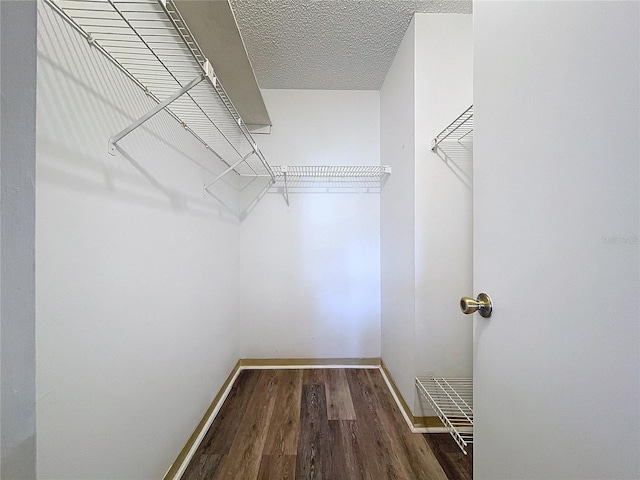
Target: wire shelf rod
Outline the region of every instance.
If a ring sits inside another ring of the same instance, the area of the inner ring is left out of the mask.
[[[110,28],[105,32],[98,32],[104,35],[108,34],[117,35],[124,37],[136,37],[136,35],[129,31],[127,26],[112,25],[102,22],[104,23],[90,25],[88,23],[87,26]],[[160,27],[146,26],[144,27],[137,28],[137,30],[144,33],[145,38],[150,37],[182,38],[178,35],[166,31],[166,27]],[[124,33],[120,31],[114,32],[108,30],[119,29],[121,27]],[[177,46],[174,42],[164,42]],[[155,43],[159,43],[156,40]]]
[[[112,32],[110,27],[101,26],[110,29],[103,32],[98,31],[94,31],[91,35],[92,38],[106,42],[122,44],[131,49],[140,50],[140,47],[136,45],[131,45],[131,40],[126,37],[131,37],[135,38],[135,35],[131,35],[129,32],[125,33],[120,33]],[[164,41],[160,39],[176,39],[181,37],[179,37],[159,33],[157,34],[147,34],[146,37],[150,37],[153,38],[146,43],[151,46],[157,46],[156,50],[158,49],[175,50],[184,51],[184,48],[180,45],[176,45],[175,40]],[[124,48],[122,45],[120,48]],[[159,38],[156,40],[152,39]]]
[[[151,48],[140,34],[121,12],[119,10],[114,3],[113,0],[107,0],[122,19],[131,29],[142,43],[144,45],[148,48],[150,52],[157,60],[163,67],[167,68],[156,52]],[[168,69],[167,70],[168,73],[179,85],[180,83],[173,73]]]
[[[467,402],[453,386],[448,382],[446,378],[440,380],[448,387],[445,389],[443,389],[448,398],[459,408],[464,417],[472,421],[472,420],[465,412],[465,410],[470,412],[472,407],[469,406]],[[436,379],[436,383],[440,381]],[[459,407],[460,403],[463,407]],[[453,393],[453,396],[450,394]]]
[[[137,61],[140,59],[144,59],[148,57],[140,52],[133,51],[129,51],[125,50],[126,51],[118,52],[120,58],[127,59],[127,60],[132,59]],[[163,55],[166,57],[175,57],[179,60],[182,54],[176,53],[164,53]]]
[[[473,129],[472,128],[458,138],[458,141],[460,141],[472,133],[473,133]]]

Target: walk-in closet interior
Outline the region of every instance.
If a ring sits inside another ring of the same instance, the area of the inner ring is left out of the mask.
[[[483,158],[495,159],[503,175],[520,175],[518,159],[494,155],[504,138],[525,138],[525,124],[539,125],[544,101],[530,104],[534,114],[512,107],[526,96],[518,68],[551,72],[528,48],[549,17],[577,20],[581,28],[553,30],[560,42],[596,21],[621,24],[602,51],[573,44],[565,56],[599,55],[619,80],[640,63],[615,61],[619,37],[635,39],[620,58],[638,57],[638,26],[624,19],[640,13],[634,2],[621,2],[615,10],[576,2],[539,2],[403,1],[333,1],[41,0],[1,2],[2,48],[2,246],[2,478],[75,479],[179,479],[237,378],[258,385],[280,378],[302,383],[313,380],[312,366],[339,367],[334,373],[316,373],[322,382],[340,381],[366,399],[360,380],[368,375],[377,388],[383,385],[394,400],[378,403],[397,410],[405,433],[450,433],[458,453],[472,453],[483,479],[503,469],[490,452],[505,429],[500,412],[484,417],[482,450],[474,448],[474,368],[482,334],[491,341],[488,303],[472,316],[461,312],[461,298],[487,292],[494,295],[490,282],[474,281],[474,269],[488,264],[474,259],[476,231],[485,242],[486,225],[477,222],[473,161],[479,131]],[[623,202],[638,186],[630,160],[621,168],[619,201],[627,217],[635,212],[635,230],[603,230],[592,248],[604,246],[602,238],[629,238],[631,243],[606,250],[607,255],[627,255],[624,266],[637,261],[637,207]],[[639,373],[628,355],[617,362],[622,373],[610,380],[610,390]],[[596,395],[579,412],[592,411],[598,426],[619,423],[594,407],[603,397]],[[526,478],[514,453],[504,465],[505,478]],[[305,374],[244,372],[269,367],[306,367]],[[639,105],[631,80],[613,90],[630,94],[623,110]],[[635,341],[632,320],[624,316],[616,331],[629,342]],[[534,292],[522,292],[522,309],[544,310]],[[494,311],[515,318],[519,312],[500,294]],[[634,459],[615,461],[621,478],[640,469]],[[31,305],[15,326],[4,319],[15,305]],[[625,430],[624,458],[633,457],[638,435]],[[582,76],[567,67],[561,79],[598,82],[598,75]],[[633,405],[639,390],[632,387],[619,394],[620,405]],[[627,295],[638,291],[638,275],[624,271]],[[16,213],[6,196],[20,193],[28,206]],[[496,389],[497,381],[480,362],[482,385]],[[518,431],[500,450],[504,454],[528,434]],[[549,408],[541,406],[545,416],[536,425],[558,425]],[[480,169],[483,191],[498,176]],[[516,53],[490,54],[505,43],[514,42]],[[378,369],[382,377],[347,370],[351,367]],[[24,158],[15,170],[4,166],[7,157]],[[515,258],[498,264],[507,277]],[[517,133],[503,137],[497,126],[506,125]],[[6,274],[8,254],[20,259]],[[629,411],[628,425],[638,427],[638,415]],[[613,338],[591,352],[610,350]],[[544,468],[530,478],[552,478]],[[543,396],[525,392],[513,401]],[[554,464],[542,446],[543,465]],[[543,341],[552,351],[557,334]],[[505,243],[510,249],[525,243],[523,239]],[[638,353],[637,342],[620,350]],[[628,159],[634,145],[615,157]],[[489,99],[504,93],[498,106]],[[487,387],[481,391],[486,413]],[[19,121],[5,122],[10,111]],[[503,120],[517,109],[520,117]],[[521,213],[538,218],[531,208]]]
[[[267,88],[260,91],[268,115],[261,120],[243,121],[215,70],[217,51],[205,55],[206,27],[186,23],[210,2],[187,2],[182,16],[179,2],[94,2],[54,0],[38,5],[38,199],[39,311],[39,387],[44,393],[38,414],[39,472],[44,478],[83,477],[102,471],[114,478],[161,477],[183,447],[239,359],[334,359],[331,363],[383,361],[410,417],[437,417],[415,386],[415,376],[471,377],[472,324],[458,309],[459,292],[471,292],[471,144],[444,141],[432,151],[434,137],[472,104],[472,19],[469,2],[456,13],[407,14],[388,72],[375,72],[376,86],[357,89],[358,78],[306,77],[294,88]],[[123,437],[98,468],[95,457],[70,458],[67,452],[86,450],[87,435],[98,430],[105,439]],[[316,30],[340,17],[323,3],[297,20],[317,21]],[[240,32],[266,12],[238,3]],[[348,15],[365,14],[371,7],[361,3]],[[358,73],[371,68],[362,57]]]

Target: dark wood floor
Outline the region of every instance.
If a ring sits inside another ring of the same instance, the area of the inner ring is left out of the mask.
[[[379,371],[375,369],[312,369],[307,370],[246,370],[241,372],[221,410],[203,440],[182,478],[186,480],[202,479],[267,480],[302,479],[369,479],[373,480],[390,479],[471,480],[471,459],[462,454],[449,435],[412,435],[403,419]]]
[[[473,468],[473,450],[471,445],[467,447],[468,454],[464,454],[460,449],[449,433],[442,433],[438,434],[427,434],[423,436],[434,453],[449,480],[472,480],[473,476],[472,472]]]

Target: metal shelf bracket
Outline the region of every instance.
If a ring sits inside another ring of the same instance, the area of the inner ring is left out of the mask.
[[[201,82],[209,76],[205,73],[195,78],[173,95],[166,99],[126,128],[114,135],[109,139],[108,150],[111,155],[115,155],[116,150],[115,145],[116,143],[141,125],[161,111]]]
[[[229,167],[224,172],[219,175],[209,184],[204,187],[204,192],[208,192],[210,187],[211,187],[225,176],[232,171],[234,171],[236,167],[242,163],[247,161],[252,155],[256,154],[256,150],[254,150]]]
[[[284,186],[284,191],[283,195],[287,206],[289,206],[289,199],[288,184],[287,180],[288,168],[287,166],[283,166],[281,170],[282,176],[283,174]]]

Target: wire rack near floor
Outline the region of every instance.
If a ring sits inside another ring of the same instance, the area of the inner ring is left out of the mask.
[[[416,377],[416,385],[418,390],[429,403],[463,452],[467,454],[467,447],[473,443],[473,378],[458,378]]]

